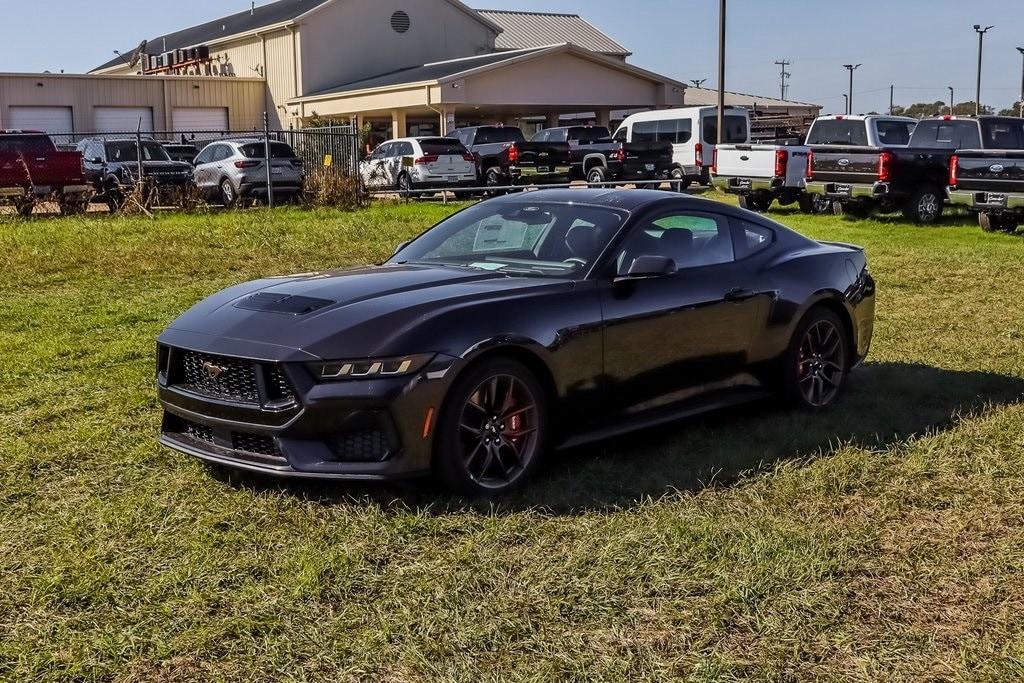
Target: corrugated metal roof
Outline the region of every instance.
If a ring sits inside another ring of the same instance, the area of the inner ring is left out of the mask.
[[[726,106],[739,106],[752,107],[756,105],[766,107],[821,107],[817,104],[782,99],[766,96],[762,96],[726,91],[725,96]],[[718,91],[713,89],[691,87],[686,88],[685,97],[686,106],[705,105],[717,105]]]
[[[529,48],[561,43],[571,43],[598,53],[624,57],[632,53],[616,41],[576,14],[568,14],[494,10],[476,10],[479,14],[500,26],[504,30],[496,39],[496,48],[500,50]]]
[[[331,88],[309,94],[303,97],[312,97],[406,84],[438,80],[484,66],[488,66],[515,59],[523,55],[536,53],[539,49],[534,49],[493,53],[472,57],[433,63],[402,69],[361,80],[335,86]]]

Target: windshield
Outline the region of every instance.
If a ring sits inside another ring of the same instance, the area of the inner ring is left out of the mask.
[[[457,266],[518,275],[553,277],[579,277],[590,267],[620,228],[628,214],[618,210],[569,204],[521,202],[484,202],[461,212],[442,222],[399,251],[388,263],[415,263]]]
[[[138,161],[137,149],[139,145],[134,141],[119,141],[115,142],[107,142],[105,146],[108,160],[112,162],[131,162]],[[143,161],[171,161],[166,151],[160,144],[152,141],[142,141],[141,148]]]
[[[819,119],[813,123],[806,142],[807,145],[847,145],[868,146],[868,141],[866,125],[864,120],[830,119]]]
[[[525,140],[522,132],[519,128],[513,127],[491,127],[478,129],[473,143],[477,145],[512,142],[521,142]]]

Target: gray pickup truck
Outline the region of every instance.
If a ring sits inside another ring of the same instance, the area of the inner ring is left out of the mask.
[[[1024,221],[1024,119],[1005,117],[980,117],[982,149],[959,149],[951,160],[948,196],[951,204],[962,206],[977,213],[980,226],[986,231],[1015,231]]]

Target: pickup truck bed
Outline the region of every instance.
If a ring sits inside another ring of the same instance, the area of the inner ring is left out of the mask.
[[[721,190],[739,196],[742,207],[757,211],[767,210],[774,199],[783,205],[799,202],[802,210],[810,213],[816,209],[811,197],[805,193],[805,180],[809,150],[807,146],[759,144],[726,144],[716,146],[712,168],[712,185]]]

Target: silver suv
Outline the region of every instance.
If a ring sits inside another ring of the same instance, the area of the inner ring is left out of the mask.
[[[265,163],[265,141],[257,138],[219,140],[206,146],[194,160],[194,181],[200,192],[208,199],[219,199],[226,207],[232,207],[242,200],[255,197],[267,198],[267,171]],[[290,146],[284,143],[271,141],[270,145],[271,167],[271,178],[275,201],[291,199],[302,191],[304,179],[303,163]]]

